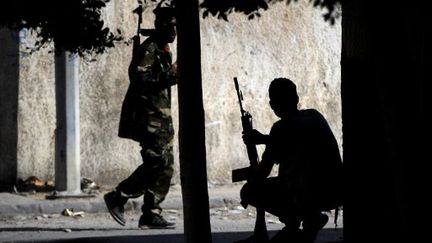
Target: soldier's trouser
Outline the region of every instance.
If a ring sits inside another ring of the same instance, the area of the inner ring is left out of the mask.
[[[160,141],[149,141],[149,140],[140,143],[142,148],[141,152],[143,163],[126,179],[119,184],[116,189],[123,198],[135,198],[144,195],[144,202],[142,208],[143,214],[151,213],[160,214],[162,210],[160,204],[165,198],[168,193],[173,173],[173,159],[172,142],[168,141],[164,143]]]

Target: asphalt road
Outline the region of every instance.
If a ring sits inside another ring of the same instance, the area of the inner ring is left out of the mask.
[[[161,243],[184,243],[183,228],[183,217],[181,191],[179,186],[173,186],[163,204],[165,218],[177,222],[176,228],[161,230],[149,229],[143,230],[137,228],[142,198],[128,202],[127,223],[124,227],[115,222],[106,210],[102,197],[106,191],[101,191],[93,198],[47,200],[44,194],[32,194],[18,195],[7,193],[0,193],[0,242],[138,242]],[[210,205],[210,219],[213,243],[228,243],[243,239],[251,235],[255,224],[255,210],[252,206],[245,209],[240,206],[239,197],[240,184],[209,187]],[[316,242],[341,242],[343,225],[341,215],[338,221],[338,229],[334,227],[332,213],[330,219],[325,228],[320,233]],[[284,226],[276,217],[270,214],[266,214],[266,222],[270,237]],[[76,216],[66,216],[61,213],[66,209],[72,209]]]
[[[167,209],[163,213],[168,220],[176,221],[177,225],[175,229],[156,230],[150,229],[142,230],[137,227],[139,216],[139,212],[127,212],[127,217],[128,221],[125,227],[119,225],[112,219],[108,213],[99,213],[85,214],[78,216],[66,216],[59,214],[32,216],[18,215],[0,218],[0,242],[129,242],[170,243],[184,242],[183,235],[183,215],[181,210]],[[253,208],[244,209],[237,206],[229,208],[214,208],[210,210],[211,218],[211,226],[213,243],[225,243],[243,239],[251,235],[254,226],[255,218],[255,213]],[[335,229],[331,219],[320,235],[316,242],[340,242],[342,238],[342,225]],[[277,218],[267,213],[266,218],[270,237],[283,227]]]

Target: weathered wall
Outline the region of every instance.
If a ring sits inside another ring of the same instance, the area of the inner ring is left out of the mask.
[[[29,176],[34,175],[40,178],[47,179],[51,179],[54,177],[55,143],[55,125],[56,121],[55,106],[54,57],[48,53],[47,48],[40,52],[36,52],[31,55],[27,54],[26,46],[31,45],[33,40],[31,31],[21,31],[21,44],[19,82],[18,111],[18,177],[25,179]]]
[[[255,128],[267,133],[276,119],[268,105],[267,88],[272,79],[278,77],[289,77],[297,83],[300,96],[301,107],[315,107],[327,117],[340,142],[341,140],[340,77],[340,23],[331,26],[323,20],[320,12],[308,4],[300,3],[288,5],[280,4],[263,13],[261,18],[249,21],[245,16],[234,14],[229,17],[229,22],[211,18],[203,19],[201,27],[202,49],[203,94],[206,117],[206,127],[208,174],[210,183],[230,183],[232,169],[248,165],[246,151],[241,139],[240,114],[232,77],[238,77],[245,99],[245,108],[253,115]],[[141,161],[138,144],[117,137],[117,129],[122,101],[128,85],[126,70],[131,56],[131,45],[119,45],[105,54],[98,56],[92,61],[81,60],[80,73],[81,170],[82,176],[91,178],[101,185],[114,185],[131,173]],[[51,180],[54,176],[54,135],[55,123],[54,72],[53,55],[46,49],[30,56],[22,55],[21,60],[19,98],[18,177],[25,178],[32,175]],[[136,1],[112,0],[106,10],[106,19],[111,27],[120,28],[127,37],[132,37],[136,28],[136,20],[131,11],[135,8]],[[142,27],[152,27],[152,14],[149,8],[144,14],[144,22]],[[173,88],[173,111],[177,131],[177,89]],[[180,181],[177,172],[173,182]],[[24,39],[29,43],[32,38],[29,36]],[[176,155],[176,166],[178,173],[178,156]],[[178,145],[174,149],[178,154]]]

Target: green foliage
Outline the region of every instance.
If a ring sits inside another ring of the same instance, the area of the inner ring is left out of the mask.
[[[82,56],[86,54],[97,53],[102,53],[109,48],[114,47],[115,43],[124,39],[118,29],[115,35],[108,27],[104,26],[104,22],[101,18],[102,10],[110,0],[43,0],[39,1],[33,0],[15,0],[5,2],[0,9],[0,26],[6,26],[15,30],[20,30],[25,28],[35,30],[37,34],[37,40],[33,51],[37,50],[54,40],[55,51],[59,52],[63,50],[78,54]]]
[[[290,4],[292,2],[296,2],[299,0],[205,0],[201,3],[200,7],[204,9],[203,16],[205,18],[211,15],[224,20],[228,21],[228,15],[234,12],[238,12],[247,15],[249,19],[253,19],[255,17],[260,17],[259,10],[266,10],[269,8],[269,4],[272,4],[278,2],[286,2],[286,4]],[[323,15],[324,19],[334,25],[335,20],[341,16],[337,10],[337,6],[341,3],[342,0],[307,0],[312,3],[314,7],[317,7],[328,10]]]

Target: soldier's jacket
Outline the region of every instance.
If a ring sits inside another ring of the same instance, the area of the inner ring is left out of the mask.
[[[120,120],[119,129],[119,137],[132,139],[139,142],[156,137],[162,143],[171,140],[173,135],[171,112],[171,96],[170,87],[176,83],[176,77],[171,73],[172,59],[172,54],[168,45],[161,49],[157,45],[153,37],[149,37],[141,44],[137,54],[135,53],[128,70],[130,82],[128,90],[123,103]]]

